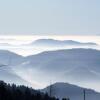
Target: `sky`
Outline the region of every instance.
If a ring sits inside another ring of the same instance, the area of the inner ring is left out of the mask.
[[[0,0],[0,35],[42,35],[100,35],[100,12],[99,14],[100,8],[100,0]]]

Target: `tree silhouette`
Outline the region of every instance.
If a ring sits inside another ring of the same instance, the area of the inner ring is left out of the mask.
[[[47,96],[49,95],[47,94],[41,93],[40,91],[32,90],[34,89],[23,86],[16,86],[15,84],[9,85],[11,84],[7,84],[2,81],[0,81],[0,100],[59,100],[54,97]]]
[[[71,100],[68,98],[62,98],[62,100]]]

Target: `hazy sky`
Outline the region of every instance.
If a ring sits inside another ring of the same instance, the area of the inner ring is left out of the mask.
[[[47,34],[45,35],[52,34],[61,34],[59,35],[66,34],[70,34],[74,35],[79,34],[77,35],[89,34],[96,35],[100,35],[100,0],[0,0],[0,34],[23,34],[37,34],[42,35]]]

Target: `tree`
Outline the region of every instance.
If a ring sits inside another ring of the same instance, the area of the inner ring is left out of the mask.
[[[40,91],[32,90],[34,89],[23,86],[17,86],[13,84],[14,85],[7,84],[2,81],[0,81],[0,100],[59,100],[54,97],[47,96],[49,95],[47,94],[41,93]]]
[[[68,98],[62,98],[62,100],[71,100]]]

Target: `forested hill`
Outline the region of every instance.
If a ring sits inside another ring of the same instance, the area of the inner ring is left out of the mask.
[[[34,90],[31,88],[30,88],[23,86],[17,86],[13,84],[14,85],[7,84],[2,81],[0,81],[0,100],[59,100],[53,97],[52,98],[50,97],[46,94],[44,94],[38,91]]]

